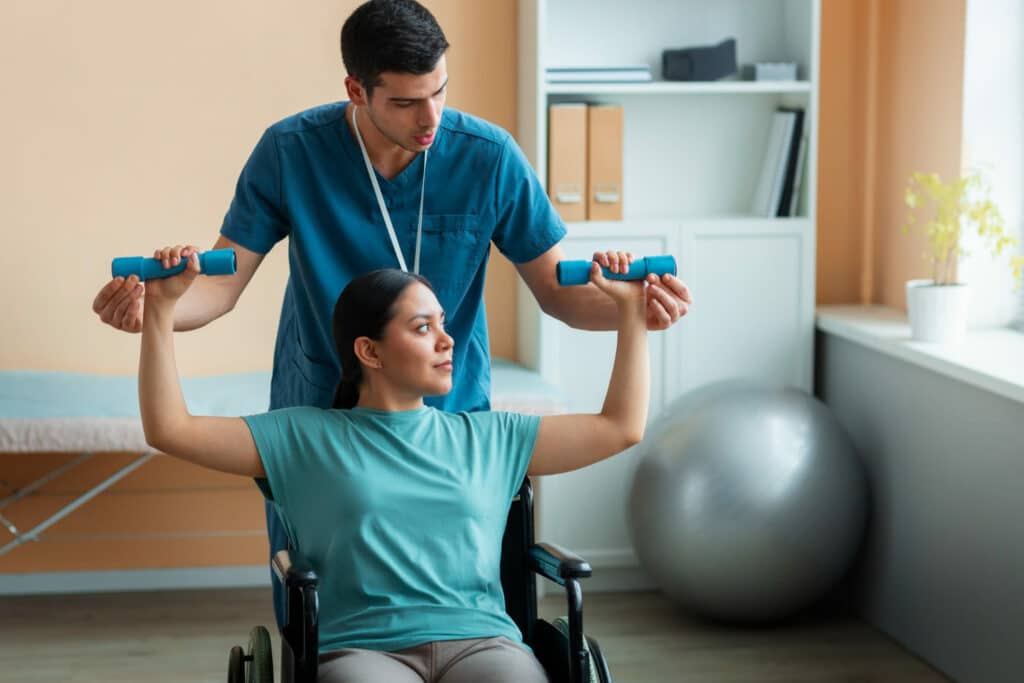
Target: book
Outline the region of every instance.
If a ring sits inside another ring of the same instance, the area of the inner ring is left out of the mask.
[[[801,142],[803,139],[804,109],[783,109],[782,111],[791,112],[794,116],[792,130],[786,151],[786,161],[784,169],[781,195],[775,213],[776,217],[786,217],[791,215],[791,208],[794,191],[796,169],[798,162]]]
[[[803,184],[803,177],[804,167],[806,163],[807,149],[807,134],[806,130],[801,138],[799,149],[797,153],[797,163],[790,206],[788,215],[793,216],[797,215],[799,208],[798,203]]]
[[[772,123],[761,166],[761,170],[751,208],[753,215],[771,217],[776,216],[781,197],[789,148],[795,116],[793,112],[777,111],[773,115]]]

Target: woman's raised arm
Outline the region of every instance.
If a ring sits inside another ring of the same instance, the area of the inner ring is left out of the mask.
[[[265,472],[250,430],[242,418],[195,416],[189,414],[182,393],[176,366],[173,339],[174,311],[176,301],[189,287],[199,272],[196,247],[178,247],[175,253],[189,260],[187,269],[177,276],[146,281],[146,313],[143,319],[139,372],[139,400],[141,417],[147,443],[165,453],[214,470],[253,477],[265,477]]]
[[[624,450],[642,439],[647,419],[650,385],[644,282],[607,280],[595,262],[591,271],[591,281],[615,301],[618,313],[617,347],[609,384],[601,412],[597,414],[576,414],[542,417],[528,472],[532,475],[554,474],[574,470],[597,462]]]

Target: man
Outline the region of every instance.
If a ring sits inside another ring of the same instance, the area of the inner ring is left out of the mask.
[[[237,255],[237,273],[231,278],[199,278],[175,310],[175,331],[199,328],[232,309],[266,254],[279,241],[288,236],[290,272],[276,341],[270,409],[301,405],[329,407],[341,372],[332,347],[331,309],[338,294],[352,278],[376,268],[400,266],[429,278],[447,315],[448,329],[455,341],[453,390],[432,405],[451,411],[489,408],[490,363],[483,294],[486,265],[492,240],[513,263],[544,311],[576,328],[613,329],[617,318],[614,303],[593,286],[564,288],[557,284],[554,265],[565,257],[558,244],[566,230],[521,151],[506,132],[480,119],[444,107],[448,78],[445,55],[449,43],[432,15],[413,0],[372,0],[359,7],[343,24],[341,42],[348,101],[308,109],[273,125],[264,133],[244,168],[214,248],[234,248]],[[110,281],[97,295],[92,306],[102,321],[124,331],[140,332],[143,312],[143,286],[133,278]],[[664,330],[685,314],[691,296],[684,284],[672,276],[652,278],[647,293],[648,328]],[[267,504],[271,553],[285,546],[285,535],[271,505]],[[596,260],[614,269],[628,260],[624,253],[595,253]],[[179,263],[181,247],[160,250],[167,267]],[[282,597],[274,596],[280,622]]]

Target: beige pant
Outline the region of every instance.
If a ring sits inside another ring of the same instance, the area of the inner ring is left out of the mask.
[[[531,653],[506,638],[491,638],[436,641],[393,652],[381,652],[354,648],[337,650],[321,655],[318,670],[318,683],[475,683],[485,681],[489,683],[513,682],[544,683],[548,680],[542,666]]]

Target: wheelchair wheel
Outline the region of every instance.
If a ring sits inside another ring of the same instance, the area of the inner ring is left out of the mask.
[[[248,675],[245,679],[245,683],[273,683],[273,661],[271,640],[267,629],[262,626],[256,626],[250,632],[249,645],[246,659],[249,660]]]
[[[600,683],[612,683],[612,678],[605,659],[597,641],[588,636],[584,636],[589,647],[592,673],[596,671],[597,679]]]
[[[236,645],[231,648],[229,655],[229,668],[228,672],[227,683],[245,683],[245,657],[241,647]]]

